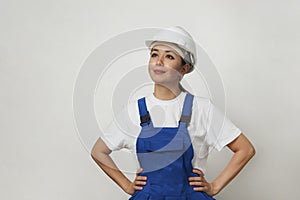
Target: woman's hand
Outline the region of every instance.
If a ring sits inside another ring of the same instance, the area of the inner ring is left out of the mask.
[[[195,186],[194,189],[196,191],[202,191],[211,196],[215,195],[215,193],[213,191],[213,187],[212,183],[207,182],[205,178],[204,179],[204,174],[201,170],[197,169],[193,169],[193,173],[195,173],[199,175],[198,177],[189,177],[189,181],[190,185]]]
[[[127,186],[126,192],[131,195],[137,190],[142,190],[143,188],[142,186],[146,185],[147,176],[146,178],[146,176],[142,176],[138,175],[144,170],[141,168],[139,168],[136,174],[135,180],[133,182],[132,181],[128,187]]]

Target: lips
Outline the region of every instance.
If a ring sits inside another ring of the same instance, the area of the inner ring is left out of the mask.
[[[155,74],[163,74],[167,71],[159,69],[155,69],[153,70]]]

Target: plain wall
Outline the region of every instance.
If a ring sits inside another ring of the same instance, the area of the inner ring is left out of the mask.
[[[93,51],[106,40],[122,32],[143,27],[167,27],[171,25],[179,25],[185,27],[205,50],[218,70],[225,88],[227,116],[246,134],[256,147],[257,154],[246,167],[216,198],[222,200],[242,199],[246,200],[261,199],[267,200],[292,199],[300,198],[298,186],[300,162],[299,157],[299,111],[300,59],[299,55],[300,1],[257,1],[220,0],[212,1],[156,1],[66,1],[32,1],[1,0],[0,5],[0,120],[0,199],[12,200],[27,199],[46,199],[67,200],[125,199],[129,196],[122,191],[98,168],[83,145],[77,132],[73,117],[72,98],[76,78],[83,63]],[[211,180],[220,172],[232,154],[225,149],[220,152],[213,152],[209,160],[207,177]]]

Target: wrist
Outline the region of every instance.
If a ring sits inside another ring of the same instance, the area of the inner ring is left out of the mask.
[[[133,183],[129,181],[127,184],[125,184],[124,188],[123,186],[123,191],[130,195],[132,195],[134,192],[135,191],[133,187]]]
[[[217,183],[213,182],[211,184],[211,190],[212,196],[216,195],[220,192],[221,188],[219,187]]]

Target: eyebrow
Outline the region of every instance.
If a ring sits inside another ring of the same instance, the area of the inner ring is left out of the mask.
[[[177,54],[175,51],[171,50],[165,50],[166,53],[173,52],[171,53]],[[151,52],[155,51],[159,51],[159,49],[157,49],[153,48],[152,50],[151,48]]]

